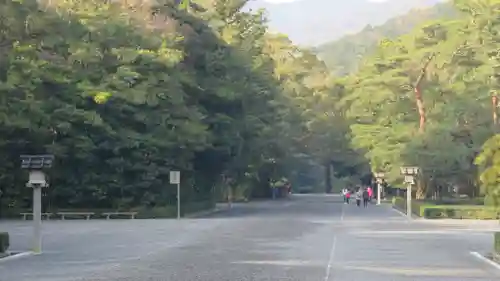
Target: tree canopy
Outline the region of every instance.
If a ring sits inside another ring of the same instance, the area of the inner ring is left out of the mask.
[[[381,43],[372,55],[364,59],[358,72],[348,77],[347,94],[342,99],[343,108],[347,115],[353,135],[352,142],[355,148],[364,150],[373,170],[386,173],[388,181],[394,184],[403,184],[399,169],[402,166],[419,166],[422,172],[416,196],[420,198],[434,195],[437,191],[455,188],[471,195],[478,195],[480,185],[486,186],[485,193],[498,196],[498,157],[494,151],[499,148],[496,134],[498,125],[497,114],[497,101],[499,60],[498,45],[500,41],[500,22],[495,15],[500,8],[500,2],[492,0],[457,0],[452,4],[462,13],[456,18],[429,21],[409,33],[394,39],[388,39]]]
[[[46,201],[53,207],[131,208],[137,206],[164,206],[175,202],[175,189],[168,184],[169,170],[181,170],[183,201],[215,200],[222,187],[228,186],[242,196],[267,196],[272,182],[286,177],[297,185],[319,186],[324,184],[323,170],[335,159],[335,177],[343,179],[369,168],[349,142],[349,127],[337,104],[344,91],[343,83],[333,80],[325,66],[310,51],[298,49],[286,36],[268,33],[264,11],[242,12],[246,0],[186,1],[162,0],[151,1],[135,0],[71,0],[57,1],[16,0],[2,2],[0,81],[2,92],[0,108],[2,138],[0,142],[0,207],[29,207],[30,191],[24,187],[26,176],[19,168],[19,154],[51,153],[55,155],[55,165],[49,172],[51,187],[46,190]]]
[[[453,3],[460,16],[428,21],[407,34],[383,40],[362,60],[357,72],[345,77],[335,77],[313,51],[299,48],[284,35],[268,32],[265,11],[243,11],[246,0],[177,1],[173,0],[55,1],[18,0],[3,3],[0,73],[1,100],[0,183],[0,207],[20,208],[29,206],[30,192],[24,185],[27,176],[19,169],[19,154],[46,153],[55,154],[56,163],[49,173],[51,187],[45,190],[47,203],[58,208],[122,208],[167,206],[176,200],[175,189],[168,184],[169,171],[181,170],[182,188],[181,197],[184,202],[214,201],[228,191],[241,197],[269,196],[271,188],[287,179],[296,187],[330,188],[351,185],[373,172],[385,172],[387,182],[397,186],[402,184],[401,166],[419,166],[422,171],[416,194],[420,198],[455,188],[471,195],[483,193],[491,204],[499,203],[498,126],[497,116],[500,60],[497,45],[500,41],[500,22],[496,16],[500,7],[499,0],[457,0]]]

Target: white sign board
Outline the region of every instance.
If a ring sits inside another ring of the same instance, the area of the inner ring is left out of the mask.
[[[171,184],[180,184],[180,171],[170,171],[169,177],[170,183]]]
[[[181,182],[181,172],[177,171],[170,171],[170,183],[173,184],[180,184]]]
[[[412,176],[405,176],[405,182],[410,184],[414,184],[414,177]]]
[[[29,174],[29,180],[27,186],[36,188],[37,187],[46,187],[47,185],[45,174],[41,171],[36,170],[32,170]]]

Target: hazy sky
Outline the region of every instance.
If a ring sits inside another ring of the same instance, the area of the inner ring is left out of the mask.
[[[264,2],[273,3],[286,3],[291,2],[304,1],[308,1],[306,0],[263,0]],[[379,3],[385,2],[388,0],[365,0],[368,2],[372,2]],[[335,0],[331,0],[333,1]],[[405,0],[401,0],[403,1]]]
[[[268,12],[271,30],[287,34],[291,40],[297,44],[309,46],[316,45],[334,40],[348,33],[358,32],[368,24],[378,25],[383,23],[389,19],[407,12],[412,8],[419,6],[428,6],[444,0],[252,0],[246,6],[251,9],[260,8],[265,8]]]

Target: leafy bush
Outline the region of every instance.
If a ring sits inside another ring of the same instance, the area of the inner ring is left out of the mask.
[[[5,253],[8,249],[10,245],[9,234],[6,232],[0,232],[0,253]]]
[[[423,212],[423,217],[430,219],[446,218],[455,219],[473,219],[488,220],[492,220],[500,218],[500,214],[498,210],[492,208],[480,206],[469,206],[437,205],[435,206],[425,206],[421,212]]]
[[[192,202],[188,204],[185,205],[184,208],[181,208],[181,214],[183,215],[191,213],[195,213],[197,212],[209,210],[214,208],[215,206],[215,202],[211,201],[204,201],[200,202]]]
[[[412,200],[412,213],[419,216],[423,216],[423,207],[427,206],[425,202],[420,201],[416,200]],[[392,198],[393,206],[402,211],[406,211],[407,206],[406,205],[406,199],[401,197],[394,197]]]
[[[167,205],[169,206],[143,207],[139,207],[130,209],[126,208],[120,209],[94,209],[90,208],[86,209],[82,208],[60,209],[45,210],[50,213],[65,212],[94,212],[98,216],[103,213],[110,212],[138,212],[136,218],[140,219],[161,218],[169,218],[176,217],[177,213],[177,209],[176,205]],[[215,202],[211,200],[205,200],[207,201],[193,202],[186,203],[181,205],[181,215],[192,213],[208,210],[215,207]],[[3,212],[2,218],[20,219],[20,213],[30,213],[33,211],[29,209],[10,209],[9,212]]]
[[[175,206],[163,206],[161,207],[149,207],[151,208],[145,207],[135,208],[131,210],[139,213],[137,214],[136,218],[138,219],[142,219],[163,218],[171,218],[176,216],[177,212],[177,210]]]
[[[489,206],[493,206],[497,205],[497,200],[494,196],[490,195],[487,195],[484,199],[484,205]]]
[[[140,219],[163,218],[171,218],[177,216],[177,206],[173,206],[169,205],[170,206],[153,207],[149,208],[145,207],[136,208],[132,210],[138,212],[136,218]],[[200,202],[193,202],[181,205],[181,215],[183,216],[186,214],[209,210],[215,207],[215,203],[212,201],[204,201]]]
[[[500,218],[500,211],[494,208],[477,205],[441,205],[433,204],[428,201],[412,200],[412,213],[421,217],[429,219],[437,219],[441,218],[456,219],[472,219],[491,220]],[[402,210],[406,210],[406,200],[400,197],[393,198],[393,206]]]
[[[496,232],[494,235],[494,251],[496,254],[500,255],[500,232]]]
[[[399,197],[394,197],[393,196],[392,201],[393,206],[394,206],[398,208],[406,208],[406,202],[403,198]]]
[[[483,197],[478,197],[476,198],[461,199],[459,198],[445,198],[433,201],[425,201],[431,204],[440,205],[484,205],[485,203],[485,198]]]

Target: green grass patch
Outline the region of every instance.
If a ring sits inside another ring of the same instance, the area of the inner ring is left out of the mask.
[[[55,214],[50,219],[56,219],[60,217],[56,215],[59,212],[92,212],[96,214],[91,218],[104,218],[103,213],[110,212],[137,212],[136,219],[143,219],[166,218],[173,218],[177,216],[177,206],[173,205],[169,205],[165,206],[143,207],[114,209],[74,208],[66,208],[47,210],[43,211]],[[181,204],[181,216],[208,210],[215,208],[215,201],[202,201],[200,202],[192,202],[184,204]],[[3,218],[14,219],[20,219],[21,217],[20,213],[30,213],[33,211],[29,209],[11,209],[3,213]]]

